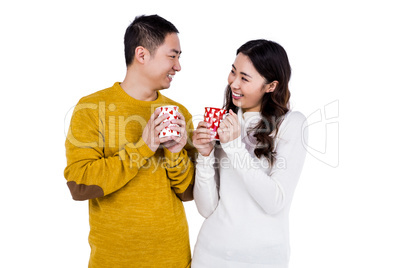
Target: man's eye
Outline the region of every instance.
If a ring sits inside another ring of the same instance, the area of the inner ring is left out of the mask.
[[[231,72],[232,74],[236,74],[235,73],[232,69]]]

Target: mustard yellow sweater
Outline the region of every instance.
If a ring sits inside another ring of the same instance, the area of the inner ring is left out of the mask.
[[[180,196],[193,184],[194,174],[194,162],[195,149],[188,144],[180,153],[172,153],[165,148],[160,148],[155,152],[149,149],[141,138],[143,130],[151,115],[157,107],[165,105],[177,105],[186,119],[189,141],[191,140],[193,126],[190,114],[184,106],[167,98],[159,92],[156,101],[139,101],[126,94],[117,81],[112,87],[97,92],[81,99],[75,108],[66,142],[67,165],[64,174],[74,200],[89,200],[89,212],[90,228],[89,241],[91,252],[89,267],[168,267],[181,268],[190,267],[191,260],[188,227],[184,209]]]

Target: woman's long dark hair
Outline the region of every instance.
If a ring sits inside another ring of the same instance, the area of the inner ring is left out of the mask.
[[[262,100],[260,113],[263,119],[247,134],[253,133],[257,141],[254,152],[257,157],[265,156],[271,165],[275,163],[274,139],[285,114],[289,111],[289,105],[290,93],[288,85],[291,75],[291,69],[286,52],[282,46],[272,41],[260,39],[247,42],[238,49],[236,55],[241,53],[249,58],[260,75],[266,79],[267,84],[276,80],[278,84],[273,92],[265,93]],[[231,109],[237,114],[239,108],[232,103],[232,92],[229,84],[225,92],[225,96],[224,109],[228,110]]]

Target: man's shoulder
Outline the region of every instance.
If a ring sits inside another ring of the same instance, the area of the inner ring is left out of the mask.
[[[95,92],[90,94],[83,97],[79,100],[79,103],[97,103],[101,101],[105,101],[108,97],[112,88],[113,87],[109,87]]]
[[[93,116],[97,117],[100,110],[102,110],[101,108],[105,106],[105,105],[101,103],[106,103],[107,101],[110,97],[112,93],[110,92],[113,87],[109,87],[109,88],[102,89],[85,96],[79,99],[78,103],[75,105],[74,110],[74,114],[77,115],[88,116],[93,117]]]

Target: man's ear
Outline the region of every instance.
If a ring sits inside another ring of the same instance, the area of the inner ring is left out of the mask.
[[[275,80],[276,81],[274,81],[270,83],[265,85],[265,93],[269,93],[274,91],[277,87],[279,83],[279,82]]]
[[[148,54],[149,56],[149,51],[145,48],[141,46],[137,46],[135,50],[135,54],[134,56],[135,60],[142,64],[144,64],[147,57]]]

